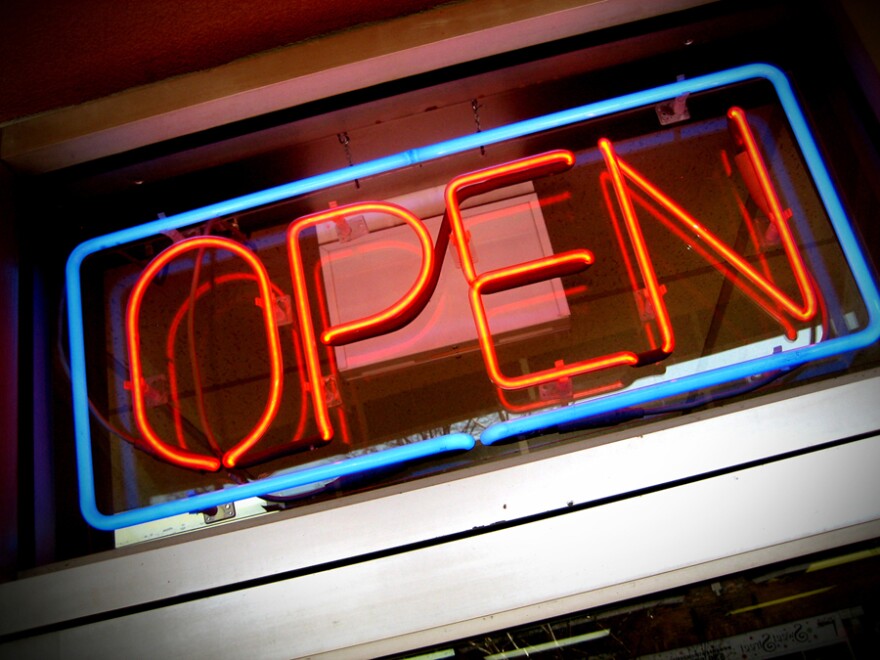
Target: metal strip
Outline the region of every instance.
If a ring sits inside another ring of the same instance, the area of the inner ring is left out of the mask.
[[[510,523],[632,493],[852,437],[876,432],[880,427],[880,408],[876,404],[880,372],[856,374],[687,417],[676,423],[659,423],[609,434],[602,445],[587,448],[568,445],[528,455],[504,464],[495,464],[351,497],[344,504],[332,503],[243,522],[193,535],[89,559],[85,564],[0,585],[0,602],[19,604],[0,619],[0,637],[91,616],[113,616],[113,611],[193,597],[210,590],[230,590],[246,582],[269,582],[285,574],[317,573],[331,564],[379,554],[490,527],[502,521]],[[846,490],[849,476],[828,471],[827,481],[837,490]]]
[[[35,173],[51,171],[74,165],[355,90],[560,39],[708,4],[716,0],[656,0],[650,4],[633,0],[523,0],[513,3],[502,0],[467,0],[388,22],[366,25],[238,60],[226,65],[131,89],[85,103],[15,121],[1,127],[0,158],[18,169]]]
[[[247,649],[251,657],[304,657],[331,652],[333,657],[363,657],[362,645],[404,636],[412,646],[420,633],[441,627],[449,638],[457,636],[458,626],[479,621],[483,631],[497,628],[494,615],[518,609],[521,615],[543,603],[616,588],[616,598],[623,598],[630,582],[871,522],[880,519],[880,485],[873,472],[880,459],[880,446],[875,437],[641,496],[475,536],[246,589],[81,626],[11,643],[4,649],[16,657],[68,657],[218,657],[232,648]],[[830,475],[843,475],[841,482],[824,489]]]

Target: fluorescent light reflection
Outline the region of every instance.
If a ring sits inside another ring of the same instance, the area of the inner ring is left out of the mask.
[[[563,648],[569,646],[599,639],[609,636],[610,630],[601,630],[560,640],[554,640],[540,644],[486,656],[486,660],[499,660],[526,656],[526,657],[546,651]]]
[[[444,658],[455,657],[455,651],[452,649],[446,649],[444,650],[436,651],[409,657],[406,660],[440,660]]]
[[[814,596],[827,592],[835,588],[836,584],[831,586],[822,588],[790,596],[772,600],[741,608],[729,611],[727,615],[732,615],[744,613],[788,603],[792,601]]]
[[[880,548],[874,548],[865,550],[811,563],[806,570],[807,573],[818,571],[853,562],[880,556]]]

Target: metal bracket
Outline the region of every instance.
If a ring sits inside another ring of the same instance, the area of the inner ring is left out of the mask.
[[[292,324],[293,322],[293,313],[291,296],[286,294],[279,295],[274,298],[274,309],[276,325],[280,327]]]
[[[328,407],[334,407],[342,405],[342,398],[339,389],[339,385],[337,380],[333,375],[323,377],[324,391],[325,397],[324,395],[325,402]]]
[[[568,376],[548,383],[543,383],[538,386],[539,400],[544,401],[553,401],[568,402],[572,401],[574,396],[572,380]],[[564,366],[563,360],[555,360],[555,367],[560,368]]]
[[[349,217],[338,217],[334,219],[336,227],[337,237],[340,243],[349,242],[357,238],[368,234],[369,232],[365,217],[361,215]]]
[[[657,316],[653,302],[646,288],[641,288],[634,291],[637,306],[641,322],[644,322],[656,320]],[[661,285],[659,290],[662,296],[667,294],[666,285]]]
[[[207,524],[215,523],[224,520],[230,519],[236,517],[236,512],[234,503],[227,503],[201,512],[204,518],[204,522]]]
[[[659,121],[661,125],[669,125],[690,119],[690,114],[686,104],[688,94],[686,93],[672,100],[661,103],[654,107]]]
[[[655,111],[661,125],[669,125],[690,119],[690,114],[686,104],[689,93],[685,93],[671,100],[663,102],[655,106]],[[684,76],[678,76],[676,80],[680,81],[684,79]]]
[[[143,378],[143,396],[146,407],[151,408],[157,407],[168,403],[168,392],[167,379],[164,374],[159,374]],[[132,391],[132,385],[131,381],[125,381],[123,385],[125,390]]]

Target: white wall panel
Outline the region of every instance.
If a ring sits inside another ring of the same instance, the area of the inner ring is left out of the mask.
[[[468,630],[480,620],[488,631],[499,626],[490,619],[514,610],[534,617],[542,603],[582,602],[584,595],[605,590],[605,598],[622,598],[630,585],[642,579],[776,547],[880,520],[880,482],[874,476],[880,453],[876,437],[809,451],[825,443],[874,434],[880,427],[877,375],[853,376],[692,417],[687,425],[644,428],[612,443],[588,448],[568,448],[534,454],[506,468],[448,477],[449,481],[388,489],[347,505],[265,518],[270,524],[234,526],[167,545],[149,545],[133,552],[113,553],[84,565],[0,585],[0,600],[19,604],[2,618],[2,633],[30,637],[12,643],[17,653],[50,644],[45,637],[62,639],[66,655],[79,648],[90,658],[143,649],[146,658],[166,653],[217,655],[239,643],[255,644],[266,657],[309,654],[411,635],[430,629]],[[487,532],[406,551],[412,545],[478,529]],[[513,522],[554,510],[563,514],[489,531],[496,522]],[[351,563],[322,571],[324,565],[349,558]],[[389,555],[358,562],[367,552]]]
[[[880,445],[874,437],[600,506],[578,510],[534,522],[281,581],[71,628],[10,644],[11,657],[43,657],[54,648],[64,650],[55,657],[76,658],[234,657],[273,658],[300,657],[347,649],[356,658],[358,645],[408,635],[407,645],[420,639],[412,634],[442,626],[453,637],[456,625],[480,620],[485,631],[499,627],[490,617],[515,609],[525,618],[533,605],[587,593],[880,519],[880,481],[874,477],[880,460]],[[832,487],[833,474],[841,477]]]

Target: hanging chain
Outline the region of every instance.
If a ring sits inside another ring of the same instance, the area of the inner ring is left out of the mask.
[[[479,110],[483,105],[479,104],[477,99],[473,99],[471,102],[471,106],[476,127],[476,133],[482,132],[481,126],[481,122]],[[480,148],[481,155],[485,155],[485,147],[481,145]]]
[[[347,132],[344,131],[337,134],[338,141],[343,147],[349,167],[353,166],[353,161],[351,153],[350,144],[351,140]],[[360,184],[358,179],[354,179],[356,188],[360,189]]]

